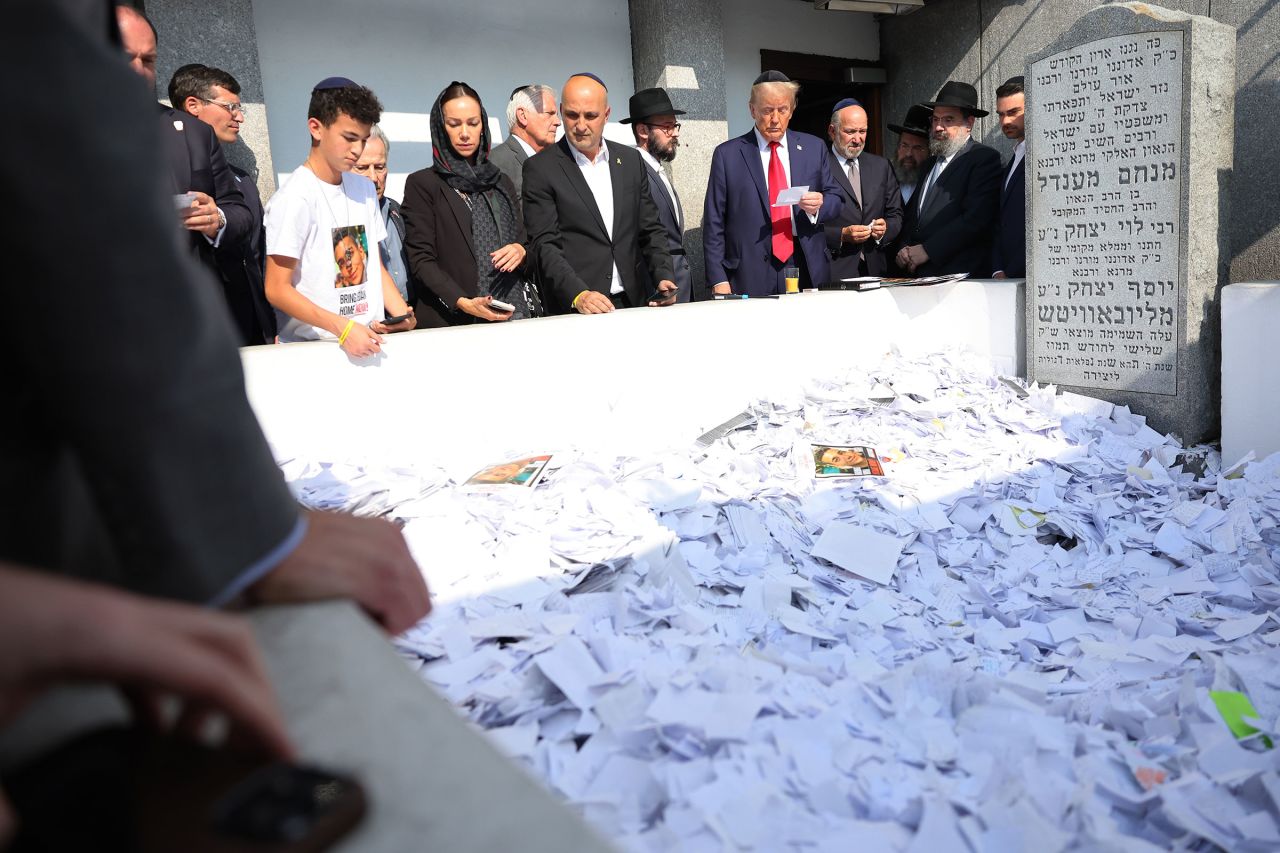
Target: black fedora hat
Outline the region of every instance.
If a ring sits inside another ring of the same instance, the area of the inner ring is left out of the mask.
[[[643,120],[652,116],[663,115],[684,115],[685,111],[674,108],[665,89],[657,87],[640,90],[629,98],[629,116],[619,123],[628,124]]]
[[[906,133],[913,134],[928,138],[930,134],[928,127],[931,121],[931,108],[923,104],[915,104],[909,109],[902,125],[890,123],[888,126],[890,130],[899,134]]]
[[[939,106],[959,108],[977,117],[988,116],[988,112],[977,108],[977,91],[972,85],[958,81],[948,81],[939,92],[935,101],[924,104],[931,109]]]

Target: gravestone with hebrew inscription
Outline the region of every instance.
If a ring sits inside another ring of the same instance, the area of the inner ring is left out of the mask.
[[[1233,161],[1235,30],[1227,25],[1144,3],[1128,2],[1094,8],[1045,51],[1029,57],[1027,72],[1027,190],[1028,194],[1027,367],[1030,379],[1126,405],[1162,432],[1173,432],[1189,443],[1214,438],[1218,429],[1219,383],[1218,291],[1226,282],[1225,184]]]

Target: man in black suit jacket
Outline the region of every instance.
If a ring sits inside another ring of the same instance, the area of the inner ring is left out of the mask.
[[[549,85],[531,84],[513,90],[506,111],[509,133],[508,138],[489,152],[489,160],[511,179],[516,191],[517,201],[522,196],[523,164],[530,157],[555,143],[557,131],[561,125],[554,93]]]
[[[1008,168],[1003,172],[998,225],[993,244],[992,261],[993,279],[1024,278],[1026,274],[1025,247],[1025,109],[1024,78],[1017,75],[998,87],[996,105],[1002,131],[1007,138],[1017,141]]]
[[[160,124],[174,195],[190,194],[190,201],[177,211],[183,226],[189,233],[192,252],[212,272],[222,278],[214,250],[218,246],[243,242],[248,238],[253,226],[252,217],[212,129],[181,111],[158,104]],[[150,21],[133,7],[117,5],[116,14],[120,35],[131,66],[146,82],[150,93],[155,93],[156,32]]]
[[[823,223],[832,258],[831,281],[862,276],[883,276],[887,273],[889,248],[901,229],[902,219],[901,195],[898,182],[887,160],[864,150],[868,127],[868,118],[864,108],[853,98],[836,104],[827,130],[832,144],[828,154],[831,172],[840,190],[842,205],[836,217]]]
[[[639,154],[633,148],[604,142],[603,131],[610,112],[605,85],[593,74],[576,74],[566,82],[561,99],[561,111],[566,133],[563,140],[526,160],[523,175],[524,219],[550,305],[561,312],[606,313],[618,308],[673,304],[677,289],[663,230]],[[650,272],[650,281],[640,281],[636,271],[641,256]]]
[[[243,345],[273,344],[276,334],[275,312],[266,299],[263,281],[265,262],[264,247],[263,208],[253,176],[233,165],[227,164],[252,216],[251,228],[246,240],[239,242],[224,241],[214,251],[228,307]],[[171,104],[208,125],[222,145],[232,145],[238,140],[244,113],[239,97],[241,89],[234,77],[225,71],[200,64],[189,64],[178,69],[170,79],[168,91]]]
[[[656,204],[661,222],[667,235],[667,244],[678,289],[676,303],[692,301],[692,275],[683,244],[683,230],[684,214],[677,192],[665,174],[662,163],[674,161],[680,144],[679,136],[681,124],[675,119],[686,111],[675,109],[664,89],[655,87],[638,92],[629,99],[629,117],[622,120],[622,124],[631,124],[637,150],[641,156],[648,179],[650,194]],[[639,278],[644,282],[650,278],[642,257],[638,271]]]
[[[932,109],[931,157],[922,168],[920,183],[905,211],[904,225],[896,258],[898,266],[917,276],[964,273],[977,279],[990,275],[991,233],[998,213],[1000,182],[1000,157],[994,149],[971,140],[974,119],[989,114],[977,108],[977,93],[972,85],[949,80],[940,91],[936,101],[925,104]]]
[[[0,183],[24,215],[13,282],[41,278],[30,299],[35,316],[67,316],[59,331],[44,324],[16,324],[10,396],[15,416],[0,420],[0,493],[23,496],[0,513],[0,560],[86,577],[154,595],[222,607],[244,594],[259,602],[349,597],[359,602],[395,634],[407,629],[431,607],[421,574],[394,525],[347,515],[301,511],[285,484],[246,398],[240,359],[211,278],[173,239],[173,206],[166,177],[155,165],[163,160],[161,141],[151,128],[155,112],[112,43],[111,6],[84,0],[33,0],[24,4],[23,26],[0,30],[0,41],[17,83],[32,100],[35,122],[48,133],[48,170],[32,170],[15,157],[0,165]],[[105,112],[65,109],[94,97],[113,106]],[[65,233],[77,234],[75,252],[67,252]],[[101,200],[97,205],[67,204],[76,197]]]

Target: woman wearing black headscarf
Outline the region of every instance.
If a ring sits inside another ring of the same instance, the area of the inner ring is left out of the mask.
[[[411,275],[418,291],[418,328],[480,322],[497,322],[539,315],[541,311],[535,289],[522,277],[528,244],[512,182],[488,158],[490,147],[487,116],[476,91],[466,84],[454,81],[439,95],[430,113],[434,164],[407,177],[402,208],[406,229],[405,243]],[[500,310],[490,304],[495,299],[515,307],[513,311]]]

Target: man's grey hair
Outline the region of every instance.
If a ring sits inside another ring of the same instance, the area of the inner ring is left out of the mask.
[[[554,100],[555,94],[550,86],[543,84],[530,84],[514,91],[506,109],[506,115],[509,131],[517,126],[516,111],[521,108],[531,112],[541,112],[546,95],[550,94]]]
[[[839,126],[839,117],[841,112],[854,106],[857,106],[865,111],[865,107],[860,104],[853,104],[838,110],[833,110],[829,120],[829,126]]]
[[[391,145],[389,140],[385,133],[381,128],[379,124],[373,124],[371,130],[371,138],[379,140],[383,144],[385,153],[389,157]]]

